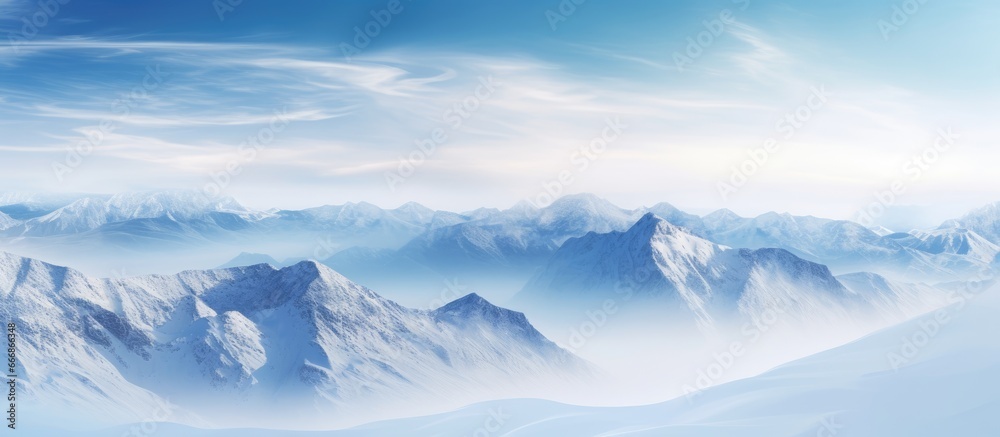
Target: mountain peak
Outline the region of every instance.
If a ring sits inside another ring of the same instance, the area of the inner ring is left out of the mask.
[[[70,270],[0,251],[0,317],[18,323],[19,338],[43,351],[61,351],[57,354],[24,354],[24,368],[44,368],[45,363],[66,370],[65,375],[31,375],[31,382],[49,377],[53,384],[37,384],[42,399],[76,399],[83,406],[129,418],[151,413],[169,398],[170,406],[216,419],[233,413],[232,404],[241,412],[276,408],[266,400],[279,394],[290,415],[310,406],[318,414],[355,414],[343,405],[370,406],[369,402],[403,396],[406,403],[483,393],[483,400],[506,393],[514,382],[528,387],[562,378],[587,377],[588,365],[544,338],[526,322],[522,314],[497,308],[477,295],[465,296],[437,313],[406,308],[337,276],[333,271],[306,260],[278,271],[265,265],[116,279],[92,279]],[[143,396],[155,396],[146,409]],[[502,382],[491,375],[512,375]]]
[[[245,266],[261,264],[267,264],[276,268],[282,266],[282,264],[272,257],[266,254],[247,252],[241,252],[241,253],[226,263],[217,268],[223,269],[233,267]]]
[[[431,213],[433,212],[433,210],[417,202],[413,201],[409,201],[399,206],[394,210],[405,211],[417,211]]]
[[[431,221],[434,216],[435,211],[417,202],[410,201],[391,211],[394,214],[401,219],[408,221],[423,223],[427,223]]]
[[[961,228],[970,230],[995,244],[1000,244],[1000,202],[995,202],[973,210],[958,219],[949,220],[941,224],[937,229],[946,230],[950,228]]]
[[[551,230],[569,231],[569,234],[583,235],[588,231],[607,232],[624,229],[632,222],[632,212],[620,208],[608,201],[592,194],[574,194],[561,197],[542,210],[538,219],[538,225]]]
[[[457,324],[463,324],[474,319],[482,319],[493,322],[507,322],[522,327],[531,327],[523,313],[510,310],[496,306],[475,293],[470,293],[447,304],[433,311],[436,318],[449,320]]]
[[[538,331],[531,324],[523,313],[496,306],[475,293],[470,293],[439,308],[431,313],[435,319],[461,328],[480,327],[484,324],[493,328],[534,344],[541,344],[550,345],[549,341]]]
[[[639,234],[651,236],[662,234],[670,235],[681,230],[664,219],[655,214],[650,212],[643,215],[627,232],[630,234]]]
[[[592,209],[598,208],[602,209],[611,208],[618,208],[609,201],[591,193],[579,193],[566,195],[559,198],[552,202],[546,209],[558,209],[570,207]]]
[[[667,202],[661,202],[644,209],[645,211],[654,213],[665,219],[672,220],[679,219],[687,221],[696,221],[700,220],[700,217],[687,213],[671,204]]]
[[[637,221],[636,225],[642,224],[646,226],[655,224],[666,221],[659,217],[653,212],[647,212]]]
[[[458,314],[481,313],[494,311],[496,309],[500,309],[474,292],[452,301],[435,311],[436,313]]]
[[[973,210],[965,214],[962,219],[974,218],[978,216],[983,216],[987,215],[995,217],[1000,216],[1000,200],[986,205]]]
[[[369,215],[379,215],[385,211],[374,204],[364,201],[358,202],[348,202],[343,205],[341,209],[343,211],[358,212]]]
[[[755,217],[759,220],[765,220],[769,221],[780,220],[794,220],[795,217],[788,213],[779,213],[774,211],[770,211],[759,215],[760,216]]]
[[[476,293],[473,292],[466,295],[451,302],[445,306],[449,306],[453,305],[457,307],[480,306],[491,306],[493,305]]]
[[[285,270],[319,275],[321,269],[329,269],[328,267],[322,266],[316,261],[312,260],[302,260],[290,266],[279,269],[280,270]]]
[[[739,220],[743,218],[731,210],[727,208],[723,208],[708,214],[702,217],[707,221],[724,221]]]

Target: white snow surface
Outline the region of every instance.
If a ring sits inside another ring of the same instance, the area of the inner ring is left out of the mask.
[[[894,233],[896,232],[883,226],[874,226],[869,228],[869,229],[875,233],[880,236],[884,236],[889,235]]]
[[[552,307],[593,304],[620,295],[623,288],[639,296],[648,304],[679,302],[701,325],[711,325],[716,318],[731,318],[733,311],[753,319],[768,309],[783,308],[792,313],[814,316],[834,313],[846,315],[873,312],[885,315],[901,316],[917,309],[927,309],[940,300],[930,288],[912,288],[890,285],[887,279],[872,274],[881,287],[859,282],[849,289],[838,281],[825,266],[804,260],[783,249],[734,249],[697,237],[651,213],[646,215],[627,231],[604,234],[593,233],[569,241],[560,248],[543,269],[518,295],[516,299],[530,304],[555,303]]]
[[[191,424],[274,426],[277,420],[295,420],[302,427],[341,425],[407,414],[428,413],[481,400],[520,395],[541,396],[548,388],[585,381],[594,375],[590,365],[553,344],[532,327],[523,314],[496,307],[473,293],[434,311],[413,310],[398,305],[310,260],[280,270],[267,265],[120,279],[92,279],[72,270],[0,252],[0,319],[17,322],[20,345],[22,400],[26,411],[60,411],[80,424],[112,424],[143,420],[165,409],[172,411],[168,419]]]
[[[948,221],[941,225],[940,229],[953,228],[963,228],[971,230],[977,233],[995,244],[1000,244],[1000,202],[996,202],[977,209],[970,212],[958,219]]]
[[[0,230],[3,230],[11,228],[21,223],[21,222],[12,218],[8,215],[0,211]]]
[[[29,220],[25,224],[25,234],[41,236],[78,233],[96,229],[106,224],[138,219],[168,217],[174,220],[183,220],[203,217],[211,212],[228,213],[250,219],[259,218],[262,213],[252,211],[244,207],[230,197],[211,198],[200,192],[194,191],[122,193],[111,196],[90,196],[81,198],[44,216]]]
[[[202,430],[169,424],[158,424],[157,436],[218,437],[240,436],[261,437],[296,435],[312,437],[450,436],[454,435],[532,437],[567,436],[591,437],[648,436],[714,437],[719,436],[763,437],[874,437],[897,436],[928,437],[953,436],[987,437],[999,435],[1000,387],[1000,343],[988,338],[1000,330],[1000,297],[996,288],[986,291],[971,289],[953,296],[953,305],[883,330],[846,345],[786,364],[763,374],[708,389],[693,395],[646,406],[608,408],[575,406],[530,399],[514,399],[475,404],[457,410],[429,416],[379,422],[345,430],[291,434],[284,431],[248,430]]]
[[[919,241],[914,247],[931,254],[946,254],[966,256],[987,263],[992,262],[1000,251],[1000,246],[991,242],[974,231],[962,228],[946,228],[927,231],[913,231],[909,232]]]

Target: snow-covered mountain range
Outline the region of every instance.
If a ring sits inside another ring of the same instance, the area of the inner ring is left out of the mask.
[[[34,407],[59,412],[65,405],[74,406],[67,413],[89,423],[97,417],[107,423],[140,420],[166,405],[172,405],[171,419],[189,423],[287,426],[291,419],[305,427],[352,423],[387,415],[451,408],[491,397],[540,395],[548,387],[581,382],[594,375],[592,366],[547,340],[519,313],[494,306],[473,293],[432,311],[407,309],[315,262],[303,262],[281,269],[260,265],[208,271],[188,271],[172,276],[144,276],[121,279],[94,279],[70,269],[0,252],[0,319],[17,323],[22,397]],[[379,409],[366,408],[375,400]]]
[[[1000,390],[1000,343],[982,341],[983,334],[1000,331],[1000,299],[996,290],[981,293],[935,313],[893,326],[851,343],[782,365],[761,375],[707,389],[691,395],[649,405],[609,408],[569,405],[539,400],[513,399],[482,403],[435,415],[386,421],[334,432],[305,433],[303,437],[357,437],[391,435],[427,436],[493,434],[529,437],[568,436],[618,436],[652,437],[677,435],[693,437],[737,436],[758,437],[825,437],[842,436],[875,437],[894,435],[933,437],[945,435],[982,436],[1000,435],[1000,425],[994,417],[1000,402],[995,394]],[[243,435],[236,431],[204,430],[178,426],[162,427],[165,436],[232,437]],[[912,344],[933,329],[935,338],[918,348]],[[259,437],[280,437],[280,432],[258,431]]]
[[[353,280],[373,286],[399,299],[406,293],[422,293],[421,301],[440,290],[442,281],[460,278],[492,299],[506,299],[528,282],[568,239],[594,232],[624,231],[650,212],[691,234],[720,245],[750,249],[779,248],[806,260],[825,265],[835,274],[873,272],[901,282],[943,282],[967,280],[995,262],[998,252],[1000,207],[994,204],[947,222],[938,229],[901,232],[868,229],[851,221],[773,213],[747,218],[724,209],[701,217],[681,211],[667,203],[627,210],[590,194],[567,195],[541,209],[524,202],[504,210],[484,208],[461,213],[435,211],[412,202],[390,210],[362,202],[305,209],[254,211],[229,198],[208,198],[193,192],[154,192],[101,196],[73,196],[0,195],[0,243],[9,250],[73,266],[98,276],[121,270],[140,273],[171,273],[185,269],[222,266],[241,253],[260,253],[278,260],[316,259],[349,275]],[[389,278],[383,274],[387,269],[402,272]]]
[[[626,232],[592,233],[567,241],[549,260],[540,274],[532,279],[517,296],[516,300],[533,306],[551,308],[587,308],[606,300],[622,300],[623,292],[628,293],[629,299],[644,306],[657,304],[680,311],[669,312],[670,317],[689,315],[699,324],[711,325],[716,317],[737,314],[758,319],[765,311],[781,308],[783,312],[814,316],[836,312],[867,314],[870,310],[901,314],[908,308],[930,308],[935,298],[931,292],[920,293],[909,286],[894,285],[878,275],[868,273],[870,282],[852,281],[852,287],[846,287],[834,277],[826,266],[804,260],[783,249],[735,249],[700,238],[649,212]]]
[[[547,257],[567,239],[591,232],[608,232],[625,228],[634,222],[634,213],[617,207],[601,198],[586,196],[567,196],[542,209],[537,209],[523,202],[510,209],[489,214],[482,218],[439,228],[426,233],[410,241],[400,252],[434,267],[446,269],[450,266],[478,266],[493,268],[500,266],[521,267]]]
[[[985,333],[1000,332],[1000,291],[994,286],[956,294],[954,303],[937,311],[881,330],[856,341],[781,365],[762,374],[647,405],[620,407],[580,406],[535,399],[504,399],[470,405],[459,409],[426,416],[394,419],[342,430],[300,433],[305,437],[358,437],[403,435],[421,437],[460,435],[513,435],[527,437],[620,435],[650,437],[669,435],[704,437],[727,435],[762,437],[844,436],[875,437],[894,435],[936,437],[944,435],[991,436],[1000,434],[1000,424],[995,420],[1000,382],[995,376],[1000,369],[1000,343],[982,340]],[[229,437],[244,436],[277,437],[289,434],[281,430],[214,430],[159,422],[155,429],[158,436]],[[131,424],[113,428],[114,435],[121,435],[138,425]],[[82,435],[94,437],[108,435],[108,430]],[[44,424],[55,434],[60,431],[58,424]],[[695,385],[699,376],[693,374],[690,384]]]
[[[974,210],[957,219],[947,221],[941,225],[940,229],[959,228],[969,229],[995,244],[1000,244],[1000,201]]]
[[[999,265],[993,205],[929,230],[869,229],[849,221],[769,213],[747,219],[725,209],[699,217],[664,203],[628,210],[592,195],[568,195],[541,209],[524,202],[505,210],[485,208],[461,213],[435,211],[412,202],[391,210],[361,202],[299,210],[252,210],[229,198],[207,199],[198,194],[175,192],[92,196],[0,195],[0,249],[86,267],[91,274],[5,253],[0,254],[0,316],[19,325],[24,397],[44,411],[58,411],[84,422],[103,416],[109,423],[142,420],[169,405],[170,420],[195,425],[270,426],[272,418],[318,428],[438,411],[497,397],[545,396],[603,371],[573,354],[595,359],[602,351],[664,365],[657,351],[684,352],[674,330],[647,354],[629,351],[649,316],[700,328],[720,328],[690,341],[711,346],[737,331],[742,320],[763,320],[776,309],[813,324],[800,330],[794,322],[781,326],[784,331],[809,337],[813,349],[831,347],[893,321],[942,305],[947,293]],[[852,322],[835,341],[819,337],[830,320]],[[610,299],[619,307],[597,318],[592,313]],[[609,316],[630,305],[643,311],[622,316]],[[494,306],[491,301],[522,310],[523,314]],[[586,322],[596,327],[583,338]],[[568,319],[548,318],[561,310]],[[171,273],[131,277],[149,271]]]
[[[230,221],[239,219],[250,221],[262,218],[263,214],[251,211],[229,197],[211,199],[194,192],[154,192],[150,193],[129,193],[117,194],[109,197],[89,196],[76,200],[41,217],[31,219],[24,222],[23,234],[31,236],[44,236],[80,233],[93,230],[105,225],[143,219],[167,218],[179,221],[203,219],[223,215],[231,216]]]
[[[534,210],[524,205],[477,220],[473,220],[425,234],[408,243],[400,252],[440,271],[455,270],[448,274],[462,273],[463,269],[454,267],[469,263],[487,264],[491,266],[516,266],[503,274],[531,277],[567,239],[582,236],[589,232],[603,233],[626,230],[647,213],[652,213],[691,234],[720,245],[750,249],[777,248],[786,250],[803,259],[828,266],[834,273],[875,272],[896,280],[908,282],[924,281],[965,280],[987,268],[997,254],[991,248],[997,244],[970,231],[956,231],[946,225],[939,230],[926,232],[914,231],[918,239],[928,240],[935,233],[960,233],[970,240],[972,251],[962,250],[958,241],[954,243],[955,250],[939,250],[934,242],[917,245],[901,243],[891,234],[881,235],[854,222],[788,214],[768,213],[752,218],[741,217],[729,210],[722,210],[700,217],[686,213],[666,203],[627,211],[593,195],[572,195],[561,198],[547,208]]]

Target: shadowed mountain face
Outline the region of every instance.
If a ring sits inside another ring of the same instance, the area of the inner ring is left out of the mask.
[[[265,264],[209,271],[188,271],[172,276],[148,276],[114,280],[89,278],[75,271],[0,252],[0,317],[17,322],[23,345],[19,357],[25,370],[26,399],[38,406],[59,406],[63,400],[81,406],[80,416],[99,411],[110,421],[142,417],[168,401],[176,405],[178,420],[192,420],[194,410],[201,419],[220,424],[238,416],[239,423],[266,426],[271,413],[255,420],[254,412],[272,412],[341,424],[371,417],[364,406],[379,400],[384,415],[396,410],[389,407],[459,405],[492,395],[529,395],[540,380],[555,384],[579,381],[591,374],[589,365],[545,339],[522,315],[493,305],[476,295],[469,295],[432,312],[401,307],[315,262],[302,262],[279,270]]]
[[[115,279],[94,279],[77,271],[11,255],[0,256],[0,315],[17,322],[23,339],[24,397],[38,411],[68,403],[86,406],[66,414],[79,420],[140,421],[167,403],[175,413],[168,420],[207,425],[269,426],[271,418],[324,427],[445,410],[492,397],[544,397],[564,386],[585,386],[592,366],[551,342],[550,338],[591,359],[621,375],[642,375],[641,388],[654,383],[637,361],[658,367],[743,332],[748,321],[754,334],[768,318],[787,331],[807,337],[832,325],[844,333],[832,340],[809,338],[814,350],[941,304],[939,285],[909,284],[877,273],[882,271],[961,284],[964,273],[996,262],[1000,248],[973,229],[955,227],[881,235],[852,222],[770,213],[748,219],[724,210],[700,218],[664,204],[627,211],[592,195],[570,195],[541,210],[524,203],[506,210],[482,209],[460,214],[434,211],[412,203],[389,211],[363,203],[290,211],[252,211],[230,200],[206,201],[177,194],[92,197],[56,204],[26,203],[0,211],[0,226],[8,244],[42,246],[83,262],[97,255],[156,264],[160,257],[201,264],[199,256],[217,249],[226,251],[211,267],[232,259],[227,268]],[[634,342],[653,331],[664,328],[656,346],[636,352]],[[511,304],[529,316],[489,303],[517,294]],[[383,298],[358,283],[380,288],[390,284],[393,300]],[[322,262],[294,260],[329,254]],[[658,389],[677,389],[662,378]],[[611,300],[616,308],[595,316]]]
[[[626,294],[646,305],[662,305],[667,314],[691,317],[700,324],[711,324],[713,320],[738,312],[753,317],[761,312],[779,305],[792,307],[803,314],[834,313],[863,308],[874,308],[872,294],[865,292],[855,293],[844,287],[825,266],[804,260],[783,249],[732,249],[695,236],[652,214],[647,214],[626,232],[593,233],[567,241],[552,257],[541,272],[529,282],[517,296],[517,301],[531,307],[561,308],[570,311],[590,307],[607,299],[619,299]],[[889,297],[902,308],[919,301],[919,296],[901,293]],[[894,290],[885,287],[883,295]]]
[[[513,399],[493,401],[435,415],[386,421],[346,430],[304,436],[359,437],[369,435],[410,435],[424,437],[463,435],[482,426],[484,413],[504,412],[503,430],[515,430],[519,437],[547,437],[557,435],[623,435],[649,437],[676,435],[691,437],[743,436],[755,437],[870,436],[899,435],[929,437],[945,435],[1000,436],[1000,424],[995,419],[1000,385],[995,376],[1000,369],[1000,343],[982,341],[983,334],[1000,331],[1000,319],[994,316],[1000,308],[1000,290],[980,292],[974,304],[965,301],[932,314],[875,332],[854,342],[781,365],[761,375],[699,391],[664,402],[638,406],[608,408],[569,405],[533,399]],[[178,426],[164,428],[171,435],[192,435],[202,437],[234,437],[239,434],[228,431],[205,431]],[[912,344],[931,329],[938,329],[933,340],[918,348]],[[279,437],[281,432],[260,432],[261,437]]]

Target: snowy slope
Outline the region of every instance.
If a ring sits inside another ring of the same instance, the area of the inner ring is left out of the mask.
[[[923,283],[906,283],[893,281],[875,273],[860,272],[836,276],[836,279],[852,293],[856,295],[866,296],[868,304],[884,313],[889,313],[902,311],[903,314],[917,314],[928,309],[945,303],[946,296],[938,289]]]
[[[906,276],[908,280],[915,279],[929,281],[951,282],[957,280],[966,280],[974,278],[982,272],[989,270],[991,264],[1000,252],[1000,247],[980,236],[973,231],[960,228],[944,228],[928,231],[913,230],[908,233],[896,233],[885,236],[884,239],[890,240],[916,254],[922,259],[925,266],[935,266],[936,274],[925,274],[929,270],[912,264]]]
[[[657,436],[713,437],[718,436],[779,437],[989,436],[1000,435],[996,414],[1000,406],[997,394],[1000,390],[1000,343],[983,339],[1000,330],[1000,298],[996,289],[984,292],[979,289],[953,295],[954,305],[883,330],[855,342],[783,365],[761,375],[707,389],[697,394],[647,406],[616,408],[581,407],[537,400],[516,399],[483,403],[436,415],[374,423],[342,431],[301,434],[305,436],[350,437],[476,435],[506,435],[522,437],[575,436]],[[201,430],[167,424],[160,426],[158,435],[170,436],[215,437],[244,436],[267,437],[285,435],[280,432],[259,430],[219,431]]]
[[[20,221],[14,219],[8,215],[0,211],[0,231],[11,228],[20,224]]]
[[[883,226],[875,226],[869,228],[870,230],[880,236],[886,236],[894,233],[896,232]]]
[[[851,221],[826,219],[809,216],[796,216],[771,212],[752,218],[742,218],[727,210],[722,210],[704,217],[707,239],[722,245],[753,249],[771,247],[785,249],[802,258],[829,266],[834,271],[840,273],[871,271],[902,280],[947,280],[966,279],[983,267],[981,259],[964,255],[958,256],[942,256],[896,240],[897,234],[882,235]]]
[[[1000,247],[984,238],[974,231],[961,228],[946,228],[927,231],[913,231],[909,232],[919,241],[911,247],[913,247],[924,252],[935,254],[944,254],[963,255],[984,262],[991,262],[1000,252]]]
[[[427,309],[435,308],[450,300],[471,292],[482,290],[469,288],[455,278],[438,273],[426,266],[390,249],[375,249],[363,247],[351,247],[337,253],[321,262],[355,282],[360,283],[377,290],[383,295],[406,306]],[[449,284],[454,284],[453,289],[449,289]]]
[[[940,229],[957,228],[961,228],[968,229],[975,232],[995,244],[1000,244],[1000,202],[996,202],[969,212],[961,218],[947,221],[940,226]]]
[[[95,425],[94,417],[101,417],[97,424],[143,420],[159,407],[173,405],[161,397],[128,382],[117,369],[120,363],[107,359],[92,343],[101,343],[117,347],[139,346],[145,342],[145,336],[134,334],[114,311],[90,311],[99,307],[112,307],[121,312],[133,312],[138,299],[143,307],[150,302],[141,302],[144,297],[94,290],[101,284],[72,270],[0,252],[0,315],[4,320],[16,323],[18,340],[19,382],[22,405],[28,399],[55,412],[64,420],[74,421],[82,428]],[[172,414],[160,420],[182,420],[185,416]]]
[[[518,300],[532,306],[572,306],[582,303],[586,306],[619,295],[624,288],[646,299],[679,306],[693,315],[698,322],[708,324],[719,314],[734,310],[752,316],[779,302],[786,302],[805,314],[828,312],[838,309],[882,309],[884,295],[889,293],[891,299],[915,304],[920,302],[920,296],[896,293],[895,289],[887,288],[878,296],[851,292],[835,279],[825,266],[806,261],[782,249],[732,249],[695,236],[651,214],[647,214],[626,232],[594,233],[567,242],[553,256],[539,275],[532,279],[518,295]],[[890,305],[891,312],[898,309]]]
[[[150,415],[163,404],[176,405],[175,421],[270,426],[295,418],[302,427],[352,423],[401,414],[427,413],[497,396],[539,395],[561,384],[579,382],[592,373],[589,365],[542,337],[521,314],[494,306],[472,294],[434,311],[413,310],[398,305],[312,261],[277,270],[266,265],[113,280],[88,278],[75,271],[4,253],[0,255],[0,318],[16,321],[21,336],[26,398],[41,409],[76,404],[76,415],[119,423]]]
[[[695,215],[684,212],[670,204],[665,202],[661,202],[651,207],[642,209],[637,212],[644,213],[652,213],[661,218],[674,225],[684,229],[690,233],[704,238],[707,234],[707,229],[703,219]]]
[[[785,248],[800,256],[819,262],[829,262],[864,257],[877,259],[897,256],[903,249],[883,240],[880,236],[868,229],[853,222],[832,220],[806,216],[796,216],[771,212],[754,218],[738,219],[731,217],[719,222],[719,226],[709,226],[709,238],[717,243],[733,247],[750,248],[773,247]]]

